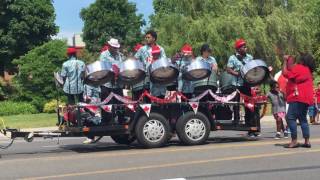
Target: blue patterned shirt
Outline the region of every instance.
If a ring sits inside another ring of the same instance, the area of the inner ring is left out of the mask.
[[[240,54],[236,53],[238,54],[230,56],[228,61],[227,66],[228,67],[237,72],[240,72],[241,68],[244,66],[242,62],[235,56]],[[240,76],[236,76],[232,75],[233,77],[232,81],[232,85],[237,86],[243,86],[243,82],[244,82],[242,77]],[[243,58],[243,62],[246,63],[247,63],[254,59],[253,58],[250,54],[245,54],[247,55]]]
[[[84,96],[87,96],[91,98],[100,98],[101,89],[100,86],[96,87],[91,85],[85,84],[84,87]]]
[[[196,87],[209,85],[216,86],[217,81],[217,77],[215,72],[212,69],[213,66],[217,66],[217,63],[215,58],[211,56],[210,56],[206,59],[201,56],[199,56],[195,59],[198,60],[204,61],[209,63],[211,67],[211,75],[207,78],[201,80],[195,81],[193,82],[193,86]]]
[[[185,93],[193,93],[193,88],[192,81],[184,80],[182,77],[182,73],[181,73],[182,71],[181,70],[185,68],[191,63],[193,59],[191,58],[183,57],[183,58],[177,61],[176,62],[180,70],[179,76],[178,79],[178,91]]]
[[[76,59],[75,57],[71,57],[70,59],[63,63],[61,74],[62,77],[66,78],[63,88],[63,91],[68,94],[81,94],[83,91],[83,80],[81,77],[85,70],[85,63],[81,60]]]
[[[120,65],[124,58],[122,54],[118,53],[114,56],[111,54],[109,50],[105,50],[107,51],[103,51],[100,55],[99,60],[104,61],[110,62],[112,65],[116,65],[119,69],[120,67]],[[111,82],[108,82],[103,85],[104,86],[105,86],[109,88],[122,88],[122,86],[119,82],[115,82],[113,85]]]

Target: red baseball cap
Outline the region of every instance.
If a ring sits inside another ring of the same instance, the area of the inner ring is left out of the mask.
[[[133,48],[136,53],[142,46],[143,48],[143,45],[139,43],[137,44],[136,44],[134,48]]]
[[[67,48],[67,55],[71,55],[76,54],[77,50],[76,52],[76,48],[72,47],[68,47],[70,48]]]
[[[151,53],[154,54],[160,54],[161,50],[159,46],[157,45],[156,45],[152,46],[152,48]]]
[[[188,55],[192,54],[192,49],[191,45],[187,44],[185,44],[181,49],[181,51],[183,54],[187,54]]]
[[[236,41],[234,45],[235,48],[238,49],[245,45],[246,45],[246,43],[244,39],[240,39],[236,40]]]
[[[109,47],[107,43],[106,45],[105,45],[101,48],[100,52],[103,52],[109,49]]]

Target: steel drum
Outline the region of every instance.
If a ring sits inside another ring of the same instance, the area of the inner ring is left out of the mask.
[[[145,79],[146,73],[144,66],[140,61],[130,58],[120,64],[119,80],[124,84],[127,85],[134,85]]]
[[[196,61],[192,61],[186,68],[182,70],[183,75],[182,76],[183,79],[191,81],[195,81],[203,79],[209,77],[211,73],[211,68],[210,64],[204,61],[198,60],[194,60]]]
[[[220,74],[220,82],[219,80],[221,90],[223,94],[227,94],[232,93],[235,89],[235,88],[232,84],[233,79],[233,75],[230,74],[226,71],[225,71]]]
[[[58,87],[63,87],[64,82],[63,78],[60,73],[61,72],[54,72],[54,76],[55,82]]]
[[[110,81],[114,78],[114,74],[111,63],[106,61],[96,61],[86,66],[85,75],[85,83],[86,83],[90,85],[98,86]]]
[[[171,63],[170,59],[165,58],[161,58],[152,63],[149,67],[150,78],[151,82],[164,85],[167,85],[171,83],[176,80],[179,74],[178,68],[174,65]]]
[[[269,73],[268,67],[264,61],[257,59],[256,60],[252,60],[247,63],[242,67],[241,72],[241,76],[243,77],[244,81],[250,85],[257,85],[262,83],[268,77]]]

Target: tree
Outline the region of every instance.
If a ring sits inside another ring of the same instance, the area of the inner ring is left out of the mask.
[[[1,0],[0,3],[0,73],[3,72],[4,68],[8,68],[12,67],[11,60],[17,58],[35,47],[40,45],[50,40],[52,35],[54,35],[57,33],[58,29],[54,22],[55,18],[54,8],[52,4],[52,0]]]
[[[306,1],[300,0],[276,0],[272,1],[266,0],[248,0],[236,1],[214,0],[205,0],[201,1],[193,0],[154,0],[155,15],[151,16],[151,27],[157,31],[159,36],[158,41],[166,50],[168,55],[173,54],[181,48],[184,43],[191,43],[195,49],[196,54],[199,54],[199,47],[204,43],[209,43],[213,49],[214,56],[218,58],[218,63],[222,66],[226,64],[228,58],[234,51],[233,44],[236,39],[243,38],[247,40],[247,45],[251,54],[256,58],[262,58],[275,68],[279,68],[281,63],[280,58],[282,54],[287,53],[296,55],[301,51],[312,51],[315,40],[315,22],[312,12],[308,11],[317,0]]]
[[[129,0],[98,0],[87,8],[82,9],[80,15],[84,22],[83,35],[84,40],[86,44],[86,47],[89,51],[98,52],[110,37],[118,38],[122,42],[126,45],[131,45],[131,46],[135,43],[140,41],[141,34],[140,27],[146,23],[142,19],[142,15],[136,15],[136,8],[135,4],[127,2]]]
[[[28,101],[37,107],[37,109],[41,111],[43,107],[44,103],[51,99],[55,98],[57,93],[53,76],[53,72],[59,71],[62,67],[62,63],[67,59],[66,54],[67,44],[65,41],[57,40],[52,40],[30,51],[25,55],[13,61],[14,64],[18,65],[19,69],[19,73],[14,79],[14,84],[17,89],[18,93],[16,93],[15,99],[22,101]]]

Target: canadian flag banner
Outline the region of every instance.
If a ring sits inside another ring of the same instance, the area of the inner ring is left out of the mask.
[[[112,105],[102,105],[101,108],[106,112],[112,112]]]
[[[144,112],[145,112],[148,117],[149,117],[149,116],[151,109],[151,104],[140,104],[140,106]]]
[[[98,111],[99,107],[99,106],[89,104],[85,104],[85,106],[83,103],[83,107],[86,109],[87,109],[93,113],[96,113]]]
[[[136,106],[132,104],[128,104],[125,106],[133,112],[136,112],[135,107]]]
[[[196,115],[199,105],[199,102],[189,102],[189,104],[193,110]]]

